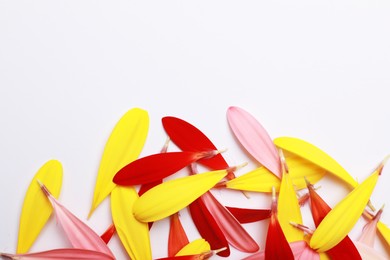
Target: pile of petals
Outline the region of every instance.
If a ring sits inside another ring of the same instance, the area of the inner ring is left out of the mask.
[[[154,222],[169,218],[169,237],[167,243],[167,254],[158,259],[208,259],[215,255],[228,258],[232,247],[247,254],[246,259],[384,259],[388,258],[375,250],[374,243],[378,232],[384,239],[386,246],[390,246],[390,230],[380,219],[383,209],[376,210],[370,199],[387,158],[383,159],[371,174],[359,183],[330,156],[312,144],[294,137],[280,137],[273,140],[262,126],[250,113],[239,107],[229,107],[227,111],[228,123],[237,141],[258,163],[259,167],[238,176],[236,174],[244,165],[229,165],[222,153],[205,134],[185,120],[170,116],[162,118],[162,124],[168,137],[160,152],[139,158],[149,132],[149,117],[147,111],[139,108],[130,109],[117,123],[107,141],[98,171],[89,218],[104,199],[110,198],[112,223],[103,234],[99,235],[58,201],[62,183],[62,164],[56,160],[50,160],[41,167],[33,178],[26,193],[21,213],[16,254],[0,253],[2,259],[116,259],[108,245],[112,236],[118,236],[130,259],[141,260],[152,259],[152,249],[150,241],[150,233]],[[226,189],[237,190],[240,196],[249,192],[267,193],[270,207],[263,209],[240,208],[225,206],[214,197],[212,189]],[[59,236],[66,236],[73,248],[58,248],[40,252],[30,252],[31,247],[53,213],[60,228]],[[350,188],[350,192],[332,208],[326,202],[317,192],[316,183],[327,175],[332,175]],[[264,248],[248,233],[243,224],[267,220],[268,228],[263,238]],[[200,236],[193,241],[189,240],[180,219],[179,211],[186,207]],[[361,217],[366,223],[359,238],[353,242],[348,235]],[[310,205],[314,226],[309,226],[303,222],[301,206],[306,203]],[[186,168],[189,175],[176,178],[175,174]],[[174,143],[178,151],[168,151],[170,143]],[[208,170],[199,172],[199,168]]]

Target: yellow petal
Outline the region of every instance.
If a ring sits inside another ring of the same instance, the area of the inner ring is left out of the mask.
[[[187,206],[214,186],[219,181],[227,175],[227,170],[220,170],[218,171],[213,171],[180,178],[167,181],[151,189],[142,195],[135,203],[133,208],[135,217],[140,221],[145,222],[150,222],[162,219],[169,216]]]
[[[384,239],[389,247],[390,245],[390,230],[388,226],[382,222],[379,221],[377,224],[377,228],[379,231],[381,235]]]
[[[42,182],[57,199],[61,191],[63,171],[62,166],[60,162],[56,160],[49,160],[37,172],[31,182],[25,196],[20,218],[20,222],[18,239],[17,252],[18,254],[27,253],[52,213],[53,209],[50,203],[47,199],[45,195],[41,190],[38,180]]]
[[[201,238],[191,242],[182,248],[175,256],[195,255],[205,253],[205,252],[209,252],[211,250],[210,245],[205,239]]]
[[[331,259],[324,251],[323,253],[319,253],[320,259],[321,260],[331,260]]]
[[[226,182],[226,187],[230,189],[250,191],[259,192],[271,192],[273,186],[277,191],[280,185],[280,181],[278,177],[270,172],[269,170],[264,167],[260,167],[238,177]]]
[[[302,224],[302,218],[299,204],[294,187],[292,182],[291,177],[288,173],[283,173],[282,179],[279,192],[278,203],[278,219],[286,238],[289,243],[304,240],[304,233],[300,230],[291,225],[290,222]]]
[[[141,222],[134,218],[133,211],[132,211],[134,202],[138,199],[138,195],[133,187],[116,186],[111,193],[111,209],[113,221],[120,239],[131,259],[146,259],[144,260],[152,259],[148,224]]]
[[[329,212],[314,232],[310,242],[310,247],[319,252],[324,252],[330,249],[340,242],[350,231],[358,220],[363,212],[368,202],[376,184],[380,172],[379,167],[375,172],[353,190]]]
[[[274,142],[276,146],[284,150],[294,154],[314,164],[332,174],[336,176],[348,184],[352,187],[356,187],[357,183],[345,169],[332,158],[327,154],[315,146],[305,141],[301,140],[297,138],[286,137],[275,138]]]
[[[149,117],[147,111],[137,108],[133,108],[126,113],[119,121],[114,128],[106,144],[102,157],[97,177],[94,193],[93,201],[89,215],[90,216],[99,204],[108,196],[115,186],[112,180],[115,174],[126,165],[138,158],[138,157],[142,150],[146,139],[149,126]]]

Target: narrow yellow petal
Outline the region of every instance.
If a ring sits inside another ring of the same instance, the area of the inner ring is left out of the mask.
[[[133,208],[135,217],[140,221],[145,222],[150,222],[162,219],[169,216],[187,206],[214,186],[219,181],[227,175],[227,170],[220,170],[218,171],[213,171],[175,179],[165,182],[151,189],[142,195],[135,203]]]
[[[250,191],[259,192],[271,192],[273,186],[277,191],[280,185],[280,181],[278,177],[270,172],[269,170],[264,167],[260,167],[238,177],[226,182],[226,187],[230,189]]]
[[[320,253],[319,252],[320,260],[330,260],[332,259],[328,256],[329,255],[324,252]]]
[[[111,209],[113,221],[120,239],[131,259],[146,259],[144,260],[152,259],[148,224],[141,222],[134,218],[133,211],[132,211],[134,202],[138,199],[138,195],[133,187],[116,186],[111,193]]]
[[[377,170],[354,189],[327,214],[315,231],[310,241],[310,247],[319,252],[324,252],[330,249],[340,242],[349,233],[362,214],[368,202],[377,182],[380,171]]]
[[[42,182],[57,199],[61,191],[63,171],[62,166],[60,162],[56,160],[48,160],[38,171],[33,178],[25,195],[24,201],[20,217],[20,222],[18,239],[17,252],[18,254],[27,253],[52,213],[53,209],[50,203],[47,199],[45,195],[41,190],[38,180]]]
[[[149,117],[146,111],[138,108],[134,108],[125,113],[114,128],[106,144],[102,157],[97,177],[94,193],[93,201],[89,215],[90,216],[99,204],[108,196],[115,186],[112,180],[115,174],[126,165],[138,158],[138,157],[142,150],[147,136],[149,125]]]
[[[299,204],[295,190],[292,182],[291,177],[288,173],[283,173],[282,179],[279,192],[278,203],[278,219],[286,238],[289,243],[304,240],[304,234],[301,230],[294,227],[290,222],[294,222],[302,225],[302,218]]]
[[[332,158],[327,154],[315,146],[307,142],[297,138],[286,137],[275,138],[274,142],[276,146],[284,150],[294,154],[314,164],[332,174],[339,178],[351,186],[353,189],[357,184],[356,180],[339,164]]]
[[[390,245],[390,230],[388,226],[382,222],[379,221],[377,224],[377,228],[379,231],[381,235],[384,239],[389,247]]]
[[[201,238],[199,239],[197,239],[191,242],[182,248],[175,256],[195,255],[200,254],[207,252],[208,252],[211,250],[210,245],[205,239]]]

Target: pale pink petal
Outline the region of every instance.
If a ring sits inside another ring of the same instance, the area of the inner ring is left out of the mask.
[[[250,114],[244,110],[238,107],[229,107],[227,114],[227,118],[230,126],[233,132],[239,141],[244,147],[256,160],[273,173],[280,178],[281,176],[281,169],[279,157],[278,152],[272,140],[267,132],[259,122]]]
[[[68,249],[57,249],[46,251],[32,253],[20,254],[12,254],[0,253],[0,257],[4,257],[12,259],[25,260],[56,260],[60,259],[65,260],[110,260],[115,259],[111,256],[100,252],[82,249],[70,248]]]

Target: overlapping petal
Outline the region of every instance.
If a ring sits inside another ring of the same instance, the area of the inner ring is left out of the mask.
[[[56,260],[60,259],[65,260],[111,260],[115,259],[111,256],[100,252],[90,250],[74,248],[68,248],[64,249],[57,249],[39,252],[22,254],[14,254],[0,253],[0,257],[3,257],[15,260]]]

